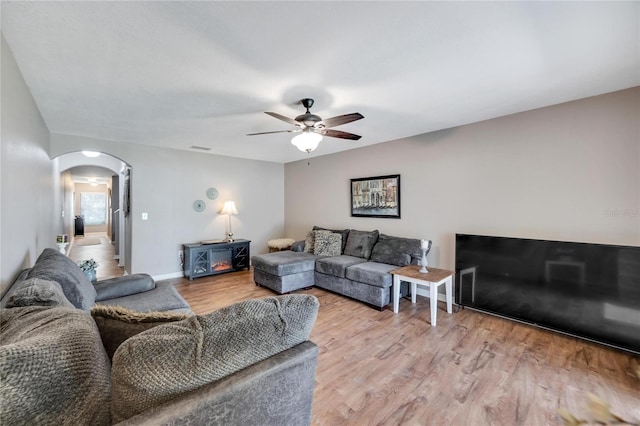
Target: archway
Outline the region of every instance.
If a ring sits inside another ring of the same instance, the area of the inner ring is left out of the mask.
[[[58,169],[61,175],[62,189],[61,188],[62,212],[70,212],[63,217],[65,231],[72,237],[76,232],[76,215],[80,215],[79,206],[79,189],[88,193],[105,193],[107,202],[105,209],[105,224],[91,222],[87,225],[88,231],[104,231],[115,246],[115,256],[126,275],[131,269],[131,222],[125,213],[125,198],[129,196],[128,179],[131,168],[127,163],[109,154],[102,153],[98,156],[89,157],[80,152],[73,152],[60,155],[54,159],[58,165]],[[91,186],[102,189],[90,189]]]

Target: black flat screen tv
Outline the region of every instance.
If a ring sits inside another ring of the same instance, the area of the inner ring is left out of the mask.
[[[463,306],[583,338],[635,353],[640,355],[640,247],[540,240],[460,234],[456,234],[456,302]]]

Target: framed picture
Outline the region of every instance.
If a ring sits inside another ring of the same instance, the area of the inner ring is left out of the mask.
[[[351,179],[351,216],[355,217],[400,218],[400,174],[393,175],[363,178]]]
[[[130,212],[131,206],[131,200],[130,189],[131,191],[130,173],[131,169],[128,167],[123,172],[124,176],[123,195],[123,208],[124,216],[128,216]]]

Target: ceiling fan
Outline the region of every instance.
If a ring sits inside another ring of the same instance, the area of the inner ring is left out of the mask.
[[[354,113],[342,115],[322,120],[323,119],[317,115],[311,113],[310,108],[314,105],[314,100],[310,98],[304,98],[300,102],[306,109],[305,113],[293,119],[274,112],[265,112],[266,114],[295,126],[296,129],[255,133],[248,134],[248,136],[278,133],[302,133],[294,137],[291,142],[299,149],[308,153],[316,149],[323,136],[354,140],[359,140],[362,136],[338,130],[329,129],[334,127],[364,118],[360,113]]]

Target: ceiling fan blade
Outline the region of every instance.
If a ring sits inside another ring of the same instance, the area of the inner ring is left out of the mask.
[[[329,129],[329,130],[316,131],[316,133],[319,133],[326,136],[345,139],[355,140],[359,140],[362,136],[351,133],[341,131],[337,130],[333,130]]]
[[[333,127],[355,121],[365,117],[359,113],[350,113],[352,114],[347,114],[334,117],[323,120],[317,124],[323,124],[327,128]]]
[[[267,114],[273,117],[281,120],[288,123],[296,126],[300,126],[300,123],[296,121],[295,120],[282,115],[274,112],[264,112]]]
[[[274,131],[263,132],[247,134],[247,136],[269,134],[280,133],[300,132],[302,130],[300,129],[291,129],[293,130]]]

